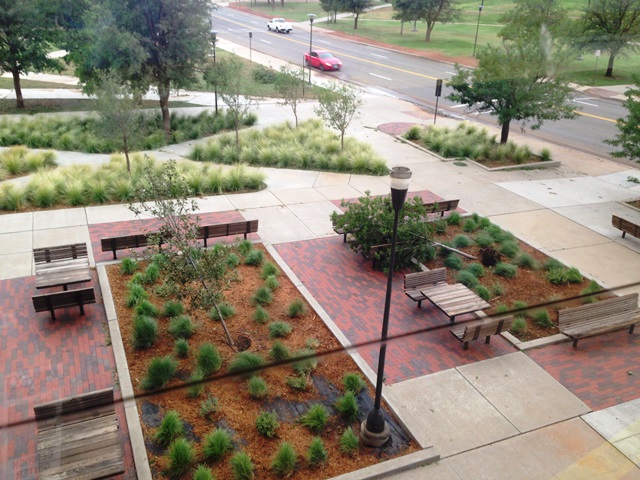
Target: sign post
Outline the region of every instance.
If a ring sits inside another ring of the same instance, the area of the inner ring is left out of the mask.
[[[592,83],[595,85],[595,79],[597,67],[598,59],[601,54],[601,50],[599,49],[595,51],[595,55],[596,59],[595,63],[593,79]]]
[[[442,88],[443,80],[441,79],[437,79],[436,82],[436,91],[435,89],[436,103],[434,117],[434,124],[435,126],[437,116],[438,108],[438,102],[442,92]]]

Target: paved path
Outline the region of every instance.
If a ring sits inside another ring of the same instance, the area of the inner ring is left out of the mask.
[[[444,458],[440,463],[395,478],[606,478],[640,478],[640,369],[640,336],[617,333],[582,342],[578,351],[566,343],[522,353],[500,339],[464,352],[444,328],[390,347],[385,397],[422,446],[432,446]],[[633,237],[624,239],[608,224],[614,211],[638,220],[640,215],[616,202],[639,194],[640,187],[625,180],[629,175],[640,177],[639,170],[556,146],[549,147],[563,166],[550,170],[488,172],[473,165],[460,167],[408,146],[386,132],[398,132],[408,124],[429,124],[429,115],[414,106],[392,98],[365,92],[364,114],[347,133],[369,143],[392,165],[409,166],[413,172],[410,191],[445,198],[459,198],[462,209],[483,214],[528,242],[612,288],[626,286],[622,291],[640,291],[640,242]],[[97,240],[107,232],[134,232],[141,224],[124,206],[102,206],[0,216],[0,303],[2,307],[0,424],[30,419],[33,403],[112,385],[114,364],[105,338],[101,302],[88,308],[89,315],[83,318],[70,309],[54,324],[32,310],[29,299],[33,291],[32,247],[82,241],[92,245],[93,264],[109,258],[97,250]],[[210,197],[200,201],[201,211],[211,219],[260,218],[259,238],[271,245],[350,343],[375,338],[380,320],[385,279],[347,249],[332,231],[328,217],[342,198],[356,198],[368,191],[375,195],[389,193],[389,178],[261,168],[267,175],[268,189],[258,193]],[[28,423],[17,429],[0,429],[0,478],[34,478],[34,425]],[[444,318],[427,308],[419,312],[402,294],[399,280],[394,285],[392,312],[394,333],[441,324]],[[261,127],[291,118],[290,112],[267,101],[257,110]],[[159,159],[174,158],[187,153],[191,143],[168,147],[154,153]],[[376,354],[368,348],[360,352],[367,374],[375,370]],[[74,161],[89,164],[103,161],[101,156],[73,154]],[[512,139],[530,144],[534,150],[546,145],[515,133]],[[193,102],[211,105],[211,96],[194,94]],[[311,102],[301,107],[302,118],[313,117]]]

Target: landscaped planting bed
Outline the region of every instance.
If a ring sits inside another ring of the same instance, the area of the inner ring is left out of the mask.
[[[354,397],[348,394],[344,379],[351,372],[349,386],[363,381],[357,366],[287,277],[281,273],[261,244],[246,251],[247,241],[239,248],[229,246],[240,263],[231,260],[231,279],[220,307],[232,339],[247,350],[240,354],[228,346],[221,321],[212,319],[210,312],[191,308],[185,302],[183,314],[192,321],[178,320],[182,309],[166,291],[154,265],[162,265],[161,261],[135,263],[128,259],[119,264],[108,266],[107,271],[135,392],[153,478],[169,478],[171,467],[170,453],[175,458],[192,456],[184,473],[175,473],[172,478],[191,478],[199,463],[220,479],[245,478],[235,476],[249,458],[254,467],[255,478],[325,479],[374,464],[387,457],[417,451],[417,445],[397,441],[380,450],[352,444],[360,431],[356,417],[348,417],[351,402],[371,398],[371,387],[367,386]],[[157,324],[157,337],[147,348],[140,348],[149,337],[135,334],[134,319],[144,311],[147,315],[154,311],[147,303],[132,301],[132,293],[141,289],[148,294],[148,301],[160,311],[151,322]],[[144,389],[142,385],[150,379],[148,365],[156,357],[168,357],[176,369],[159,393]],[[240,375],[230,373],[231,365],[258,366],[260,358],[266,368]],[[292,364],[268,365],[297,353],[311,355],[310,359]],[[200,378],[196,372],[208,366],[211,373],[203,383],[183,387],[184,383]],[[216,356],[202,352],[206,343],[220,354],[221,363],[204,361]],[[250,257],[264,257],[258,266],[245,264]],[[183,434],[174,435],[172,425],[184,430]],[[188,349],[186,356],[180,357],[178,351]]]

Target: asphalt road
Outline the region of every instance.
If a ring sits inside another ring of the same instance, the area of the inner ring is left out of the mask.
[[[456,105],[445,98],[450,91],[445,82],[455,73],[452,65],[355,42],[323,33],[321,28],[324,22],[315,22],[312,36],[308,30],[296,28],[289,34],[279,34],[266,30],[267,19],[228,8],[221,7],[213,14],[213,28],[219,32],[219,36],[233,42],[301,66],[304,52],[309,50],[310,40],[314,48],[329,50],[344,63],[341,72],[324,73],[365,88],[408,100],[433,110],[435,103],[435,87],[437,79],[444,79],[445,83],[438,107],[438,114],[471,119],[496,125],[495,119],[487,112],[480,114],[472,112],[464,105]],[[610,158],[611,147],[602,142],[616,135],[615,119],[625,116],[627,112],[619,101],[593,97],[584,97],[577,93],[574,102],[580,114],[577,119],[545,123],[540,130],[526,129],[527,134],[589,153]],[[520,124],[511,123],[511,131],[520,130]]]

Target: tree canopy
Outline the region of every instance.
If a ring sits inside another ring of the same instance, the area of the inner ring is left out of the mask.
[[[554,38],[558,38],[568,35],[568,26],[570,22],[568,16],[568,11],[559,0],[514,0],[515,6],[500,17],[500,22],[506,25],[499,31],[499,36],[507,40],[515,40],[525,38],[530,38],[537,39],[541,33],[541,28],[545,28]]]
[[[434,27],[437,22],[446,23],[455,20],[459,15],[459,10],[455,5],[455,0],[394,0],[393,6],[397,13],[394,17],[403,21],[411,21],[422,20],[426,22],[427,26],[425,37],[425,41],[429,42]]]
[[[502,128],[500,143],[507,143],[511,121],[532,122],[531,129],[538,129],[545,120],[555,120],[576,118],[575,107],[571,102],[572,90],[567,83],[554,77],[556,67],[543,46],[526,42],[505,42],[499,46],[486,46],[478,52],[479,65],[474,71],[456,66],[456,75],[448,82],[454,91],[446,98],[468,105],[472,111],[488,111],[490,115],[497,117],[498,123]]]
[[[331,83],[327,87],[317,90],[318,99],[319,105],[314,108],[314,112],[319,116],[323,118],[328,125],[340,131],[341,137],[341,149],[344,149],[344,137],[346,130],[354,117],[357,115],[359,109],[362,104],[362,98],[354,88],[348,85]]]
[[[372,0],[340,0],[341,5],[340,10],[354,14],[354,30],[357,30],[359,15],[368,9],[373,5]]]
[[[634,77],[635,83],[635,88],[628,88],[625,94],[626,100],[623,105],[628,109],[628,114],[626,118],[621,118],[617,120],[617,125],[619,132],[613,140],[605,141],[609,144],[621,148],[619,150],[612,152],[612,155],[619,157],[625,157],[640,162],[640,76]]]

